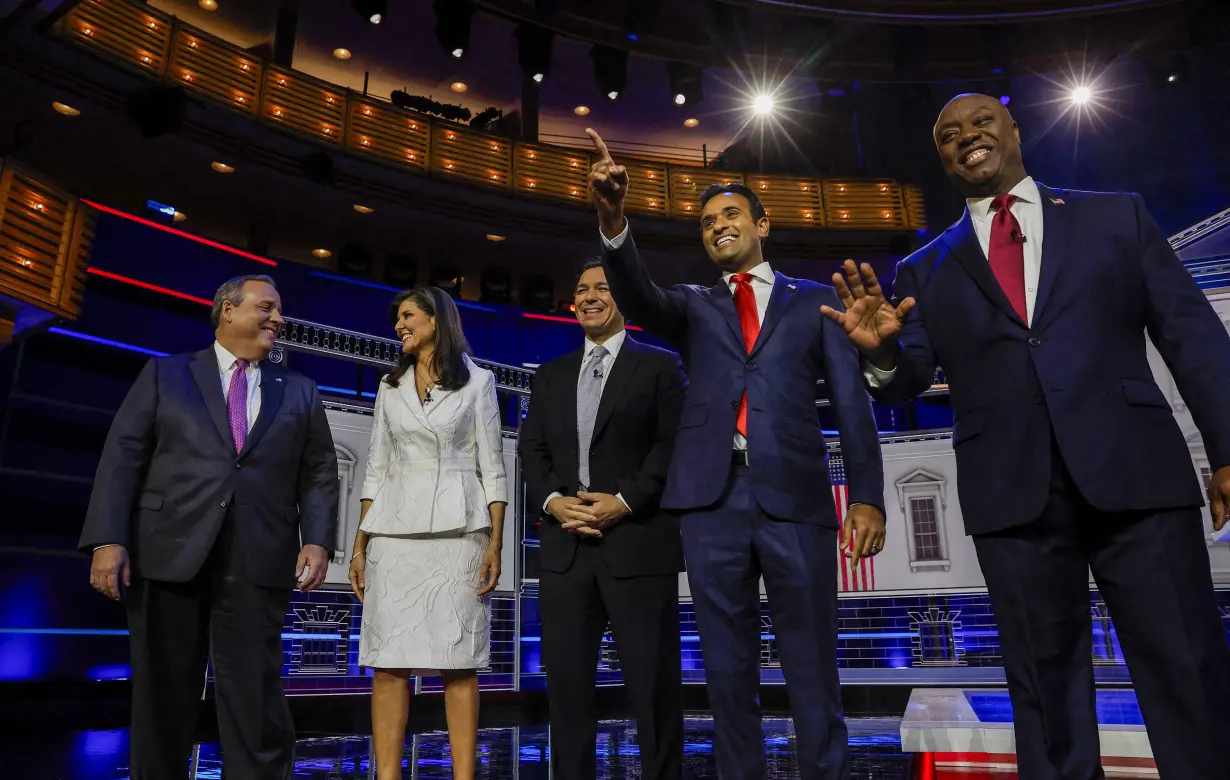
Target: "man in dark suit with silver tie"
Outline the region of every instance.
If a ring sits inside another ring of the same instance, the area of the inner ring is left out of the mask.
[[[80,541],[81,550],[92,554],[91,586],[127,606],[132,663],[131,773],[133,780],[164,780],[185,775],[208,656],[214,670],[224,775],[245,780],[286,780],[293,767],[294,728],[281,686],[282,626],[297,577],[304,592],[322,583],[337,535],[338,479],[335,449],[319,392],[311,380],[267,362],[282,323],[280,298],[269,276],[231,279],[216,291],[211,317],[216,330],[216,343],[201,352],[153,359],[143,369],[120,408],[105,443]]]
[[[557,780],[594,780],[598,710],[595,685],[600,643],[609,621],[637,728],[642,777],[648,780],[680,780],[682,775],[683,725],[677,577],[683,566],[678,519],[659,509],[686,383],[675,354],[633,340],[610,293],[600,259],[585,264],[574,289],[575,313],[587,336],[581,349],[541,366],[535,376],[530,406],[519,435],[519,452],[530,505],[542,507],[539,610],[550,707],[552,769]]]

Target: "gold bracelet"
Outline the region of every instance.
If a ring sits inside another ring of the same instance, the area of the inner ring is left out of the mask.
[[[365,550],[360,550],[352,555],[351,561],[353,562],[357,557],[365,555]]]

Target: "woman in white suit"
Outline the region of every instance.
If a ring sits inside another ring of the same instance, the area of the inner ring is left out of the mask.
[[[400,779],[411,675],[439,672],[444,681],[446,711],[455,780],[473,780],[475,768],[479,696],[476,670],[487,665],[489,652],[490,593],[498,583],[507,488],[501,441],[501,422],[493,374],[473,364],[455,303],[438,287],[422,287],[399,294],[390,307],[390,318],[403,349],[399,365],[379,383],[365,480],[361,495],[361,517],[350,568],[351,586],[363,605],[359,664],[374,669],[371,709],[378,780]]]

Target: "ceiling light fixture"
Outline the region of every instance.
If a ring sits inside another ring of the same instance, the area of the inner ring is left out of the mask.
[[[199,0],[198,6],[206,11],[212,12],[218,10],[218,4],[216,0]]]
[[[373,208],[358,204],[354,204],[353,209],[357,212],[361,214],[368,214],[373,212],[375,210]]]
[[[579,105],[574,108],[574,114],[578,116],[585,116],[589,115],[591,111],[589,107],[584,105]]]
[[[184,213],[179,211],[175,211],[172,218],[174,223],[179,223],[185,221],[187,218]]]
[[[466,83],[459,81],[451,83],[450,88],[454,93],[464,93],[468,91],[468,86]]]
[[[590,52],[593,66],[595,80],[600,91],[611,101],[616,100],[625,89],[627,80],[628,51],[595,44]]]
[[[63,115],[73,117],[80,115],[81,111],[58,101],[52,103],[52,106],[55,111]]]
[[[379,24],[384,20],[384,16],[387,12],[387,4],[386,0],[351,0],[352,7],[372,24]]]
[[[505,239],[505,237],[497,234],[487,234],[486,237],[489,241],[496,242],[503,242]]]
[[[684,120],[684,126],[688,128],[696,128],[699,124],[699,120],[696,118],[689,118]]]
[[[233,166],[217,161],[211,163],[211,168],[218,173],[227,174],[233,173],[235,169]]]
[[[311,251],[315,257],[322,259],[326,259],[332,256],[332,252],[330,250],[323,248],[318,248]]]
[[[698,103],[703,99],[702,80],[702,70],[697,66],[681,62],[668,62],[667,67],[668,79],[674,104],[679,106]]]
[[[344,47],[334,48],[333,53],[334,57],[340,60],[347,60],[351,58],[352,54],[350,50]]]
[[[438,43],[455,58],[462,59],[470,42],[471,25],[476,9],[474,3],[469,0],[435,0],[436,25],[435,30]]]
[[[517,26],[515,34],[517,42],[519,65],[524,75],[540,84],[551,70],[554,33],[545,28],[526,23]]]

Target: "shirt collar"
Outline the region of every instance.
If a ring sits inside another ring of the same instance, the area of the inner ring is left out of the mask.
[[[747,272],[755,278],[771,285],[775,282],[775,274],[768,261],[764,261]],[[723,280],[728,286],[733,284],[732,279],[735,274],[730,272],[724,272],[722,275]]]
[[[602,344],[607,350],[610,357],[616,358],[626,338],[626,330],[621,329],[620,331],[613,335]],[[589,360],[594,349],[599,345],[593,342],[587,337],[584,342],[583,361],[584,362]]]
[[[231,370],[235,366],[237,359],[233,354],[219,343],[215,341],[214,345],[215,353],[218,361],[220,373],[224,373]],[[254,368],[259,366],[260,361],[250,361],[249,367]]]
[[[1041,197],[1037,184],[1031,177],[1027,176],[1011,189],[1008,193],[1015,196],[1019,201],[1036,205],[1041,203]],[[991,208],[994,197],[984,197],[967,199],[967,207],[972,218],[982,220],[988,218],[991,214]]]

